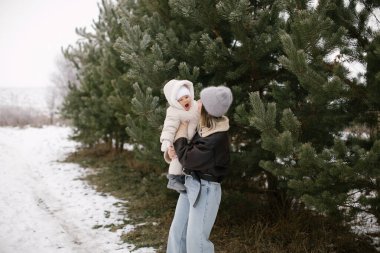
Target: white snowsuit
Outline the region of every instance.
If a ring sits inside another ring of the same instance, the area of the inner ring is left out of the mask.
[[[194,136],[199,119],[198,105],[194,98],[194,92],[193,83],[187,80],[170,80],[164,87],[164,93],[169,105],[166,112],[166,117],[164,123],[163,129],[160,138],[160,142],[168,141],[172,144],[174,140],[175,135],[179,126],[181,122],[189,121],[188,130],[188,138],[190,139]],[[191,98],[192,98],[190,110],[186,111],[177,100],[176,97],[178,91],[181,86],[186,86],[190,90]],[[165,155],[167,147],[162,144],[161,149],[164,153],[165,160],[170,163],[169,170],[168,174],[178,175],[182,175],[182,167],[177,158],[169,161]]]

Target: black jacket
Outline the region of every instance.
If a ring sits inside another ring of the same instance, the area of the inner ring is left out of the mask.
[[[205,137],[200,137],[197,132],[189,144],[186,138],[179,138],[173,143],[178,159],[186,171],[194,171],[200,174],[209,174],[221,180],[227,173],[228,167],[230,160],[230,147],[228,133],[226,132],[217,132]]]

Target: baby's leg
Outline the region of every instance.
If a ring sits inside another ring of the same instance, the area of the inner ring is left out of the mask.
[[[173,159],[170,164],[169,169],[168,177],[167,177],[169,181],[167,186],[170,190],[171,189],[175,190],[179,192],[184,191],[186,190],[184,185],[183,183],[183,179],[182,166],[179,162],[178,159]]]
[[[174,158],[176,159],[172,159],[172,161],[170,163],[169,169],[168,173],[174,175],[181,175],[183,174],[182,170],[182,166],[179,161],[178,158]]]

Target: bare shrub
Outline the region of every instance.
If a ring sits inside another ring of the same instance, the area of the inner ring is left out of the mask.
[[[37,127],[39,126],[46,125],[50,124],[50,120],[48,116],[39,111],[32,108],[24,108],[16,106],[0,106],[0,126],[20,126],[20,127],[28,125]]]
[[[46,98],[47,107],[51,123],[52,124],[57,121],[60,122],[59,115],[60,111],[65,98],[69,92],[69,85],[78,85],[77,80],[77,72],[73,63],[68,60],[62,54],[57,57],[55,62],[56,70],[51,74],[50,79],[52,86],[49,86],[47,91]]]

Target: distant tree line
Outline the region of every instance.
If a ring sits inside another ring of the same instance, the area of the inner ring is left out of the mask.
[[[380,6],[379,1],[345,0],[320,0],[313,6],[314,1],[300,0],[285,1],[279,0],[225,0],[221,1],[199,0],[125,0],[109,1],[103,0],[99,6],[100,13],[91,32],[85,29],[76,29],[81,39],[64,50],[64,56],[75,66],[77,75],[75,84],[71,81],[62,111],[63,115],[72,121],[75,131],[75,139],[89,146],[100,142],[109,144],[110,148],[122,150],[125,143],[134,144],[136,157],[154,166],[164,166],[159,146],[159,136],[163,122],[166,103],[162,90],[163,85],[171,79],[187,79],[193,82],[198,93],[202,87],[224,84],[233,90],[234,102],[228,115],[231,121],[231,134],[233,158],[229,180],[241,180],[243,184],[257,178],[264,180],[265,187],[251,186],[250,191],[265,192],[270,203],[282,212],[305,207],[341,220],[350,220],[359,212],[366,212],[380,219],[380,143],[377,129],[380,98],[380,33],[369,26],[370,22],[380,27],[380,22],[374,13]],[[365,72],[353,77],[350,70],[355,62],[365,67]]]

